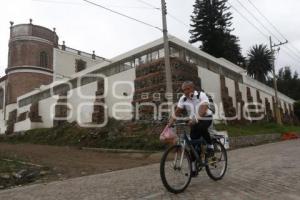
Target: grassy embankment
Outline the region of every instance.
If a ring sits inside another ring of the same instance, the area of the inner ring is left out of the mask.
[[[0,142],[17,143],[27,143],[51,145],[101,148],[126,149],[153,150],[161,150],[166,147],[162,144],[161,144],[158,137],[164,125],[147,125],[143,124],[135,125],[131,127],[126,124],[114,121],[110,121],[107,127],[99,129],[80,128],[76,123],[67,123],[64,125],[59,127],[47,129],[38,129],[27,131],[23,134],[10,137],[0,137]],[[300,126],[293,126],[289,125],[283,126],[279,126],[273,123],[256,123],[258,124],[238,125],[229,125],[219,124],[215,126],[217,130],[227,130],[230,137],[239,136],[264,134],[277,133],[296,132],[300,133]]]

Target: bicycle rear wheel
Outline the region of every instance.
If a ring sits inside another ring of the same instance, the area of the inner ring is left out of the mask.
[[[227,154],[226,150],[222,144],[218,141],[214,141],[213,143],[214,149],[214,156],[210,158],[206,158],[207,161],[206,170],[207,173],[210,178],[216,181],[222,179],[226,172],[227,168]]]
[[[191,169],[192,171],[190,157],[186,149],[185,149],[180,145],[174,145],[169,148],[163,155],[160,164],[160,174],[163,184],[169,192],[176,193],[180,193],[184,191],[187,187],[189,184],[191,180]]]

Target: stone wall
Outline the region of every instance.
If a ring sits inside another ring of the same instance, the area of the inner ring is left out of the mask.
[[[105,119],[104,120],[105,112],[104,107],[99,104],[105,104],[105,98],[101,97],[104,93],[104,81],[98,81],[97,84],[97,91],[95,93],[95,98],[94,111],[92,115],[92,122],[95,123],[100,124],[98,123],[103,123]]]
[[[243,114],[244,110],[244,107],[245,103],[242,97],[242,92],[240,90],[238,81],[235,81],[235,93],[237,106],[236,109],[240,117],[240,122],[245,122],[245,119]]]
[[[279,141],[281,138],[281,134],[275,133],[273,134],[265,134],[259,135],[245,136],[233,137],[229,137],[229,144],[231,149],[233,148],[244,147],[248,146],[257,145],[269,142]]]
[[[237,116],[236,115],[236,110],[233,104],[233,100],[231,96],[230,96],[228,91],[228,87],[226,86],[225,77],[224,75],[220,75],[221,91],[221,95],[222,99],[223,107],[225,113],[225,117],[228,118]],[[227,122],[234,122],[231,120]]]
[[[68,115],[68,111],[69,109],[67,105],[67,93],[64,93],[59,95],[59,99],[57,100],[57,104],[55,106],[55,117],[54,115],[53,123],[54,127],[59,126],[65,123]]]
[[[166,85],[165,70],[164,59],[159,59],[151,63],[145,64],[140,65],[136,67],[136,78],[134,82],[135,87],[135,91],[132,104],[135,106],[139,103],[154,103],[155,105],[159,105],[164,102],[168,102],[165,96],[166,89]],[[198,75],[198,70],[195,64],[188,63],[180,59],[176,58],[171,58],[170,62],[171,66],[172,79],[173,89],[173,102],[177,102],[181,95],[182,95],[181,86],[184,81],[189,80],[194,82],[196,91],[201,89],[201,81]],[[144,105],[139,107],[139,119],[144,120],[153,119],[154,111],[153,106],[149,105],[150,106]]]

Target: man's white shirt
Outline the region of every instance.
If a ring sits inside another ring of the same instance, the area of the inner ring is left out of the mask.
[[[189,117],[192,119],[197,119],[199,118],[198,113],[200,105],[204,104],[208,104],[210,103],[208,98],[206,94],[204,92],[200,92],[200,96],[199,94],[198,96],[198,91],[194,91],[193,97],[191,98],[186,97],[185,95],[181,96],[178,102],[177,106],[182,109],[186,109],[187,112]],[[211,110],[209,109],[208,109],[205,116],[208,116],[213,114]],[[199,96],[199,98],[197,97]]]

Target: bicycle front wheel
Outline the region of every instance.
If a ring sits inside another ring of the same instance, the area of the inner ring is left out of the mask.
[[[226,172],[227,168],[227,154],[226,150],[222,144],[218,141],[214,141],[216,142],[213,142],[214,150],[214,156],[209,158],[206,158],[207,161],[206,170],[207,173],[210,178],[216,181],[222,179]]]
[[[188,186],[191,180],[191,172],[192,170],[190,157],[186,149],[185,149],[180,145],[176,145],[172,146],[163,154],[160,165],[160,174],[163,184],[169,192],[176,193],[180,193],[184,191]]]

